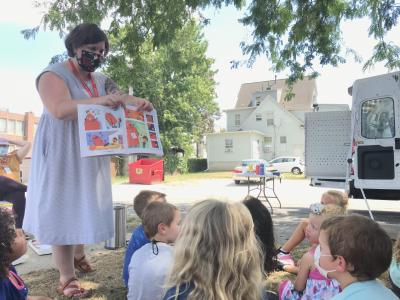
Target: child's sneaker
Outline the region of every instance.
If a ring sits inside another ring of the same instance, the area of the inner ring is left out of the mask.
[[[280,249],[278,249],[277,259],[280,265],[280,268],[284,271],[294,274],[297,274],[298,272],[298,268],[294,262],[294,261],[291,255],[290,254],[285,252]]]
[[[290,254],[291,253],[287,253],[279,252],[277,255],[277,260],[284,266],[288,265],[295,266],[294,260],[293,259]]]

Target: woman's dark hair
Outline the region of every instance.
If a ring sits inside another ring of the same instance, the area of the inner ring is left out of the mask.
[[[13,242],[16,237],[16,233],[14,227],[14,219],[11,213],[6,209],[0,207],[0,279],[6,278],[8,274],[8,269],[11,262],[9,258],[12,251],[11,246]]]
[[[249,210],[253,220],[255,232],[258,240],[264,252],[265,259],[264,262],[264,269],[267,274],[277,269],[278,265],[276,258],[276,253],[274,233],[273,226],[272,218],[267,208],[263,204],[260,200],[252,196],[247,196],[243,201],[243,203]]]
[[[69,57],[75,57],[75,49],[81,46],[89,44],[93,44],[104,41],[105,43],[105,51],[104,55],[108,54],[109,48],[109,44],[108,39],[106,35],[96,24],[88,23],[82,23],[74,28],[67,36],[65,40],[65,44]]]

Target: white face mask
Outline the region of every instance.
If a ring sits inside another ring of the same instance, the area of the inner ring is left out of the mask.
[[[326,270],[321,267],[319,263],[321,255],[322,256],[330,256],[332,255],[321,254],[321,252],[320,245],[318,245],[314,253],[314,263],[316,267],[320,273],[322,275],[327,278],[328,278],[328,273],[334,272],[337,270]]]

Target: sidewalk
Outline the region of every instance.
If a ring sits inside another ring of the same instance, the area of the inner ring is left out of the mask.
[[[202,180],[181,182],[168,184],[142,185],[122,184],[113,186],[113,198],[114,202],[132,205],[132,201],[135,195],[142,189],[150,189],[165,193],[168,201],[180,207],[181,210],[185,211],[195,202],[210,198],[224,199],[230,201],[241,201],[247,194],[247,184],[235,185],[232,180],[226,179],[215,179],[213,180]],[[310,187],[307,180],[283,180],[282,183],[275,182],[275,190],[282,204],[282,208],[278,209],[278,203],[275,199],[271,199],[271,203],[274,208],[273,218],[275,229],[275,238],[278,245],[281,245],[291,234],[301,218],[308,218],[308,208],[310,204],[319,201],[322,193],[328,189]],[[369,202],[371,209],[376,211],[374,214],[377,221],[380,222],[394,239],[398,233],[400,228],[400,201],[391,201],[373,200]],[[25,263],[17,266],[17,270],[22,274],[28,273],[35,270],[54,268],[51,255],[39,256],[28,247],[29,260]],[[350,199],[349,209],[355,212],[368,215],[366,206],[363,200],[358,200]],[[100,252],[107,253],[114,250],[106,250],[103,243],[92,245],[86,247],[88,254]],[[127,210],[131,215],[133,213],[131,208]],[[127,232],[127,239],[129,239],[131,232]]]

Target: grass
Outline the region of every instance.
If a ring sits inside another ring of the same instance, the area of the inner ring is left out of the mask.
[[[297,175],[296,175],[292,173],[282,173],[281,175],[283,179],[304,179],[306,178],[304,173]]]
[[[188,181],[195,180],[220,179],[232,179],[232,171],[220,171],[216,172],[208,171],[203,172],[190,173],[182,174],[175,174],[171,175],[169,174],[165,174],[165,178],[164,183],[172,183]],[[304,173],[299,175],[295,175],[291,173],[283,173],[281,178],[290,180],[305,179]],[[128,176],[117,176],[112,178],[112,184],[119,184],[128,183],[129,179]]]
[[[202,172],[190,173],[183,174],[165,175],[165,183],[170,183],[186,181],[191,180],[196,180],[217,179],[228,179],[232,178],[232,173],[231,171],[227,171],[213,172],[206,171]]]
[[[194,180],[219,179],[229,179],[233,176],[231,171],[214,172],[203,171],[205,172],[188,173],[184,174],[175,174],[171,175],[169,174],[165,174],[165,178],[164,183],[171,183],[187,181]],[[117,176],[112,178],[112,184],[119,184],[128,183],[129,179],[128,176]]]

